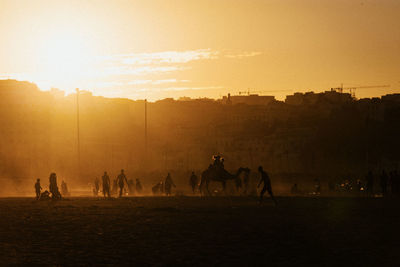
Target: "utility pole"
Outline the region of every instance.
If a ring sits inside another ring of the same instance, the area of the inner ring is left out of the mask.
[[[146,98],[144,102],[145,104],[144,109],[145,107],[144,114],[144,120],[145,120],[144,124],[145,144],[145,148],[144,163],[144,167],[146,170],[147,166],[147,148],[148,144],[147,127],[147,100]]]
[[[80,146],[80,125],[79,118],[80,120],[79,103],[79,97],[80,93],[79,88],[76,88],[76,92],[77,110],[77,144],[78,168],[78,179],[80,179],[81,171],[81,163]]]

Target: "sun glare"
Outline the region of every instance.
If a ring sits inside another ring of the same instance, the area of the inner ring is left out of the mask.
[[[92,51],[89,47],[87,40],[77,34],[63,32],[63,33],[51,35],[43,39],[43,42],[38,52],[39,56],[39,61],[37,65],[36,79],[40,85],[40,81],[47,81],[47,87],[58,87],[64,90],[68,93],[73,92],[76,87],[90,74],[93,55]]]

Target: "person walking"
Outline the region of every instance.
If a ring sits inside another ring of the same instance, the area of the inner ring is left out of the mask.
[[[265,192],[268,192],[275,204],[276,205],[277,205],[277,201],[275,199],[272,191],[271,182],[269,177],[267,173],[263,170],[262,166],[259,166],[258,171],[259,171],[261,176],[260,181],[257,187],[258,189],[263,182],[263,187],[260,193],[260,204],[262,203]]]

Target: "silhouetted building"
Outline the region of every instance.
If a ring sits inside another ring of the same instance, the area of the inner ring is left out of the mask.
[[[318,174],[322,177],[340,172],[364,174],[367,169],[378,166],[392,170],[399,160],[400,106],[398,93],[380,98],[354,100],[350,94],[328,91],[321,93],[296,93],[286,98],[285,102],[276,100],[269,96],[230,96],[231,105],[226,105],[227,97],[218,101],[210,99],[183,99],[179,101],[168,99],[147,104],[148,116],[148,144],[146,156],[147,168],[143,170],[144,156],[144,101],[135,101],[127,99],[114,99],[95,96],[83,91],[80,96],[80,114],[81,176],[83,185],[106,169],[113,181],[122,167],[133,177],[143,177],[142,181],[146,188],[145,172],[165,173],[171,170],[194,171],[204,170],[210,162],[211,155],[221,153],[225,159],[225,168],[232,171],[240,167],[248,167],[253,170],[261,163],[271,173],[297,174]],[[34,177],[45,177],[53,170],[61,177],[75,177],[77,168],[76,95],[63,96],[59,91],[42,92],[32,83],[7,80],[0,82],[0,121],[2,128],[0,135],[0,174],[4,177],[27,179]],[[187,185],[187,173],[181,177]],[[178,184],[178,176],[174,174],[174,178]]]
[[[233,105],[237,104],[258,105],[267,105],[276,99],[275,98],[274,96],[264,96],[256,94],[241,95],[237,95],[231,96],[229,93],[228,96],[223,96],[222,101],[225,104],[233,104]]]

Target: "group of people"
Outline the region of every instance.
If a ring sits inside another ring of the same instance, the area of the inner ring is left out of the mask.
[[[400,175],[396,170],[388,173],[384,170],[378,175],[374,175],[373,171],[369,171],[364,180],[358,179],[354,181],[351,179],[346,179],[338,184],[331,181],[328,184],[329,191],[358,192],[364,192],[367,196],[371,196],[377,193],[381,193],[383,197],[389,195],[396,196],[400,196]],[[138,178],[135,183],[133,179],[128,180],[123,169],[116,178],[111,186],[111,181],[107,172],[105,171],[100,182],[99,178],[95,178],[93,192],[96,197],[101,191],[104,197],[110,198],[112,194],[122,197],[126,192],[130,195],[141,194],[143,189],[141,182]],[[67,184],[62,180],[60,193],[57,183],[57,177],[56,173],[51,173],[49,179],[49,190],[42,191],[41,181],[38,177],[34,186],[37,200],[58,199],[69,195]],[[261,204],[266,191],[270,196],[276,205],[277,203],[272,191],[271,181],[267,172],[261,166],[257,169],[260,174],[260,180],[256,188],[262,188],[259,194],[259,200]],[[172,195],[172,188],[177,188],[169,172],[165,179],[162,180],[152,187],[152,191],[154,195],[160,195],[164,194],[168,196]],[[244,173],[243,179],[236,179],[235,184],[238,190],[244,186],[244,193],[249,189],[249,177],[250,169],[243,167]],[[200,185],[198,176],[192,171],[189,180],[189,184],[194,195]],[[224,169],[223,160],[219,157],[215,157],[213,167]],[[316,194],[321,194],[321,184],[319,179],[314,179],[314,190]],[[297,184],[294,184],[291,190],[292,194],[296,194],[300,192]]]
[[[49,190],[46,190],[42,192],[42,186],[41,188],[40,178],[37,178],[36,182],[34,186],[37,200],[44,200],[53,199],[57,200],[62,198],[62,194],[68,196],[69,194],[68,188],[66,183],[63,180],[61,186],[62,193],[60,193],[57,183],[57,177],[56,173],[51,173],[49,179]]]
[[[122,168],[120,173],[113,182],[112,186],[111,188],[111,183],[110,178],[106,171],[104,173],[102,177],[102,188],[103,196],[109,198],[113,194],[118,194],[119,197],[122,197],[126,192],[130,195],[134,195],[134,193],[141,194],[143,188],[139,179],[136,179],[136,185],[132,178],[128,180],[123,169]],[[100,182],[97,177],[94,182],[93,194],[97,197],[100,190]]]
[[[262,184],[262,189],[261,189],[259,198],[260,204],[263,200],[264,195],[267,191],[268,193],[276,205],[277,202],[273,195],[271,183],[268,173],[264,170],[262,166],[259,166],[258,170],[260,174],[260,180],[257,187],[258,189]],[[169,172],[165,180],[166,181],[161,181],[152,187],[152,191],[154,195],[164,194],[170,197],[172,187],[176,187]],[[189,181],[193,194],[195,194],[197,189],[199,185],[199,180],[196,174],[192,171]],[[250,170],[246,168],[246,169],[243,181],[245,185],[245,190],[249,189],[248,188],[249,180],[249,176]],[[223,159],[215,157],[214,164],[218,164],[216,166],[223,168]]]
[[[369,197],[379,195],[384,197],[389,196],[394,196],[392,197],[400,196],[400,175],[397,170],[389,171],[383,170],[376,173],[369,171],[364,178],[355,178],[350,175],[336,179],[330,179],[327,184],[327,192],[331,194],[333,193],[350,194]],[[317,177],[313,182],[313,188],[312,194],[321,194],[321,182]],[[296,182],[291,189],[291,193],[295,195],[302,193],[308,193],[299,189]]]
[[[114,181],[112,189],[109,176],[106,171],[102,177],[102,190],[104,197],[111,197],[111,190],[112,190],[121,197],[126,190],[125,184],[126,185],[131,196],[135,190],[139,194],[141,194],[143,188],[139,179],[136,179],[136,186],[133,180],[127,179],[123,169],[122,168],[121,172]],[[69,196],[70,194],[66,181],[61,181],[61,193],[58,187],[57,181],[57,177],[56,173],[51,173],[49,179],[49,190],[42,191],[41,181],[38,177],[34,186],[37,200],[60,199],[64,196]],[[96,177],[94,184],[93,192],[96,197],[100,190],[100,181]]]
[[[331,180],[328,184],[328,188],[330,192],[352,193],[363,194],[367,196],[372,196],[376,194],[380,194],[383,196],[400,196],[400,174],[395,170],[388,173],[384,170],[379,173],[375,174],[371,171],[368,172],[364,179],[354,179],[350,177],[347,177],[341,180],[335,181]]]
[[[136,183],[134,183],[133,179],[128,180],[123,169],[122,168],[120,173],[116,178],[111,186],[111,180],[106,170],[102,176],[101,183],[102,190],[100,190],[100,181],[97,177],[94,182],[93,193],[97,197],[100,191],[102,191],[104,197],[110,198],[112,194],[117,194],[120,198],[126,193],[133,195],[134,193],[141,194],[143,188],[139,179],[136,179]],[[35,183],[36,199],[61,199],[62,195],[67,196],[69,195],[67,184],[62,180],[61,189],[62,193],[60,193],[57,183],[57,177],[56,173],[51,173],[49,180],[49,190],[42,191],[39,177]],[[164,194],[168,196],[172,195],[172,188],[177,188],[172,178],[170,173],[168,173],[166,178],[152,187],[152,191],[154,195]],[[258,169],[261,178],[257,188],[263,185],[262,189],[260,192],[260,202],[262,202],[264,195],[267,191],[276,205],[276,201],[272,192],[271,182],[267,173],[263,169],[261,165]],[[192,171],[189,181],[193,194],[194,194],[199,186],[199,180],[196,174]],[[224,160],[219,156],[214,157],[214,167],[224,169]],[[250,170],[244,167],[245,173],[243,181],[245,185],[245,190],[247,190],[249,182],[249,176]],[[242,187],[242,179],[236,179],[236,187]],[[240,180],[240,184],[238,184],[238,180]]]

